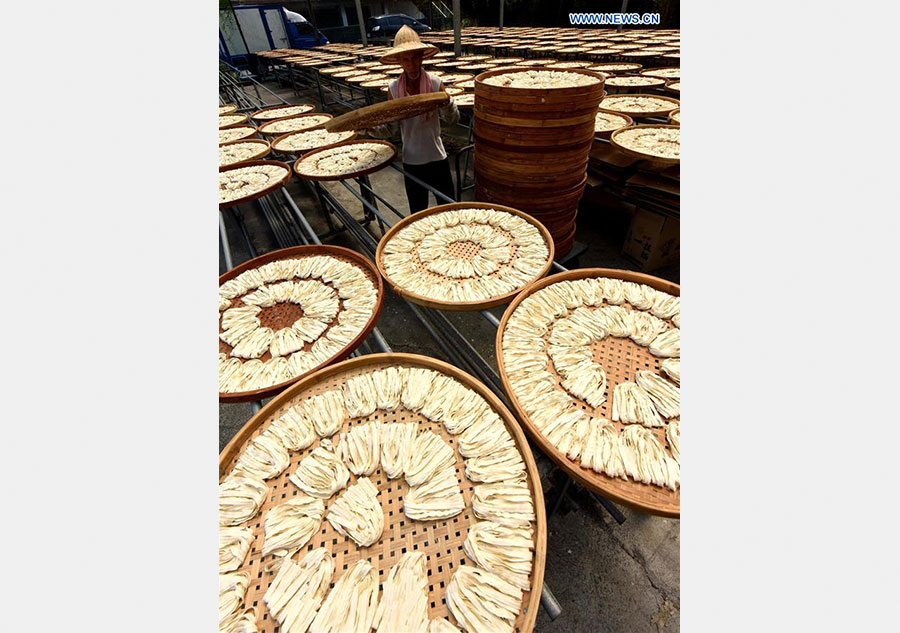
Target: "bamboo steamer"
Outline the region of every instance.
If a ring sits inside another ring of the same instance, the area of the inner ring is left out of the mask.
[[[547,185],[531,186],[527,184],[513,185],[493,182],[485,178],[475,183],[475,191],[477,199],[486,201],[495,202],[500,199],[520,199],[519,209],[526,210],[532,216],[551,217],[554,212],[560,213],[564,210],[577,205],[583,194],[586,178],[586,172],[575,185],[567,189],[562,189],[554,196],[540,195],[544,193]]]
[[[478,200],[511,206],[529,214],[545,225],[553,238],[557,255],[565,255],[572,248],[578,204],[583,194],[590,151],[593,143],[595,119],[599,103],[605,95],[603,77],[595,72],[578,69],[567,69],[559,71],[587,75],[598,80],[596,84],[569,88],[514,88],[489,85],[484,80],[498,75],[531,70],[546,70],[540,67],[514,67],[483,72],[475,78],[474,134],[475,158],[475,193]]]

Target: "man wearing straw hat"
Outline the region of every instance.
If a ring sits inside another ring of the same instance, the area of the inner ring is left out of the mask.
[[[448,158],[441,139],[441,124],[433,112],[429,112],[399,122],[402,142],[404,170],[451,198],[455,195]],[[440,77],[430,75],[422,69],[422,61],[435,55],[438,51],[437,47],[421,42],[417,33],[408,26],[403,26],[395,36],[393,48],[380,58],[383,64],[400,64],[405,71],[388,85],[390,99],[444,90]],[[428,190],[405,177],[405,186],[411,214],[428,207]],[[459,121],[459,111],[452,101],[439,110],[441,118],[451,125]],[[376,127],[370,133],[374,136],[389,137],[394,131],[393,123]]]

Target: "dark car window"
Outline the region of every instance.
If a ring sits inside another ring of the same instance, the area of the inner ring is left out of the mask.
[[[400,27],[404,25],[404,19],[400,16],[391,16],[389,19],[390,25],[393,26]]]

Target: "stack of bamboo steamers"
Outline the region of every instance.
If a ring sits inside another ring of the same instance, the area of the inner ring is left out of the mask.
[[[496,75],[527,70],[549,70],[528,67],[484,72],[475,79],[474,133],[475,153],[475,192],[477,200],[510,206],[526,212],[542,223],[552,235],[557,258],[569,252],[574,242],[576,215],[586,182],[586,170],[593,141],[595,117],[599,103],[605,94],[602,75],[573,68],[564,71],[589,75],[600,80],[590,85],[577,87],[521,88],[492,85],[484,81]]]

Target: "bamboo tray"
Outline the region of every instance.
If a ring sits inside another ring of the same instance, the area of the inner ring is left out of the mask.
[[[310,113],[315,111],[315,104],[285,104],[287,105],[274,106],[261,109],[254,112],[250,115],[251,119],[262,122],[268,122],[297,115]],[[277,111],[289,108],[302,107],[308,108],[302,112],[295,114],[289,114],[281,116],[276,115]],[[268,116],[271,114],[275,114],[275,116]]]
[[[436,92],[393,99],[355,110],[334,118],[327,122],[324,127],[329,131],[335,132],[352,130],[369,129],[381,125],[413,117],[436,109],[447,104],[450,96],[443,92]]]
[[[680,125],[680,108],[678,108],[669,113],[668,118],[669,123],[673,125]]]
[[[313,130],[299,130],[301,131],[292,132],[276,137],[271,144],[274,151],[287,156],[295,156],[299,157],[313,150],[331,146],[336,143],[296,150],[286,150],[275,147],[280,143],[295,135],[302,134]],[[357,137],[357,132],[352,132],[350,136],[338,142],[349,141],[355,140]]]
[[[224,165],[220,165],[220,167],[226,167],[249,161],[260,159],[267,155],[271,150],[270,142],[260,139],[240,139],[235,141],[230,141],[219,144],[219,148],[232,145],[241,144],[249,144],[258,146],[258,150],[254,154],[243,160]]]
[[[626,114],[632,118],[664,116],[667,116],[669,112],[680,107],[679,100],[669,97],[660,95],[640,94],[626,93],[624,94],[610,95],[604,98],[600,103],[600,109],[617,113]],[[671,105],[670,106],[654,110],[630,111],[624,111],[617,110],[609,104],[609,100],[623,98],[650,98],[667,102]]]
[[[246,125],[248,121],[248,114],[240,113],[219,114],[219,130]],[[223,124],[223,119],[228,119],[228,121]]]
[[[325,113],[308,112],[310,113],[295,115],[267,122],[259,127],[259,132],[264,135],[271,137],[277,137],[292,132],[323,127],[323,125],[332,120],[332,115]],[[310,125],[292,130],[286,131],[273,131],[272,129],[275,125],[282,124],[288,121],[295,121],[299,122],[310,120],[314,121]]]
[[[452,446],[457,456],[457,471],[466,506],[462,513],[450,519],[441,521],[412,521],[403,512],[403,499],[408,488],[403,479],[388,480],[380,465],[369,478],[379,490],[378,500],[385,512],[383,533],[379,542],[361,549],[353,541],[337,532],[327,520],[327,508],[319,531],[301,551],[301,556],[313,548],[324,547],[330,551],[335,563],[335,581],[359,559],[366,559],[377,569],[382,580],[404,552],[416,550],[427,554],[429,604],[428,615],[430,619],[447,617],[452,621],[443,593],[460,564],[475,565],[464,553],[464,544],[469,527],[476,519],[472,510],[473,484],[464,475],[464,464],[456,449],[456,437],[447,433],[443,426],[402,407],[392,412],[379,410],[367,418],[344,422],[341,432],[368,420],[386,423],[416,421],[422,430],[433,430]],[[232,470],[238,456],[250,440],[293,405],[306,397],[341,386],[347,379],[357,374],[393,366],[430,368],[450,376],[481,395],[505,423],[524,461],[535,510],[535,546],[531,578],[531,591],[524,593],[521,610],[516,621],[516,631],[530,633],[535,625],[543,582],[546,554],[546,522],[543,496],[536,466],[525,436],[515,419],[496,396],[473,377],[442,361],[418,355],[393,353],[366,355],[330,366],[304,378],[263,407],[232,439],[219,456],[219,479]],[[290,465],[281,475],[268,481],[271,490],[257,515],[247,523],[254,535],[247,558],[238,571],[249,571],[251,580],[245,599],[245,606],[255,605],[259,633],[275,633],[277,624],[262,599],[275,575],[265,569],[275,556],[262,557],[265,515],[272,509],[299,491],[287,478],[319,442],[303,451],[290,453]],[[329,509],[341,492],[325,501]],[[348,486],[358,478],[351,473]]]
[[[546,227],[533,217],[514,208],[497,204],[480,202],[459,202],[431,207],[403,219],[392,227],[382,238],[377,247],[375,260],[380,273],[396,293],[414,303],[427,307],[450,311],[470,311],[486,309],[507,303],[527,286],[523,286],[509,293],[479,301],[465,302],[450,302],[427,297],[412,292],[400,286],[389,278],[385,270],[383,262],[383,251],[386,246],[403,228],[427,216],[456,209],[478,208],[504,211],[523,218],[539,230],[549,251],[547,262],[535,279],[543,277],[551,267],[554,256],[554,242]],[[421,262],[418,269],[423,275],[436,277],[440,276],[427,271]],[[474,252],[466,250],[466,255]],[[517,248],[513,247],[514,254]]]
[[[666,83],[665,79],[649,75],[618,74],[607,78],[605,84],[607,88],[621,92],[638,91],[646,89],[655,89],[664,87]],[[624,84],[620,85],[617,82],[623,79],[630,79],[633,78],[640,78],[648,83],[629,85]]]
[[[219,209],[223,209],[254,200],[258,199],[279,188],[289,181],[291,176],[291,167],[286,163],[280,161],[270,160],[254,160],[250,161],[246,161],[222,167],[219,170],[220,173],[237,169],[248,167],[255,165],[263,165],[268,164],[281,166],[287,168],[287,174],[281,179],[274,182],[261,190],[240,198],[227,202],[219,204]]]
[[[679,128],[679,125],[651,124],[653,125],[643,124],[620,129],[613,132],[610,137],[610,141],[613,146],[620,151],[628,155],[662,165],[676,165],[680,164],[680,158],[672,158],[662,157],[632,149],[621,144],[617,140],[617,136],[626,130],[657,128]]]
[[[645,513],[672,518],[680,518],[680,489],[674,492],[662,487],[614,478],[582,467],[578,461],[571,460],[544,437],[521,406],[507,378],[502,349],[502,337],[511,316],[522,301],[536,291],[560,281],[594,277],[608,277],[641,283],[680,297],[680,286],[653,276],[624,270],[591,268],[573,270],[541,279],[527,287],[506,309],[499,325],[495,344],[499,372],[506,392],[519,421],[537,445],[574,479],[589,489],[617,502]],[[652,355],[646,347],[639,346],[631,340],[611,337],[594,344],[595,354],[600,356],[607,375],[607,400],[598,409],[591,409],[586,403],[580,402],[580,406],[590,414],[612,420],[612,395],[615,385],[626,380],[634,380],[635,370],[650,370],[658,373],[663,359]],[[666,447],[665,428],[652,429]],[[624,425],[613,421],[620,430]]]
[[[464,92],[461,94],[455,95],[451,98],[458,109],[465,110],[469,110],[474,109],[475,101],[475,95],[471,92]]]
[[[623,113],[616,112],[598,109],[598,114],[603,113],[622,118],[626,121],[622,127],[632,126],[634,122],[632,118]],[[612,134],[619,129],[623,128],[617,128],[616,130],[596,131],[596,128],[594,134],[595,138],[600,138],[609,139]]]
[[[328,365],[345,358],[351,354],[372,331],[381,312],[383,301],[383,282],[374,264],[369,259],[358,253],[346,248],[328,245],[309,245],[276,250],[257,257],[234,268],[219,277],[219,286],[248,270],[256,268],[273,261],[319,255],[327,255],[347,262],[362,270],[376,286],[378,301],[372,314],[365,326],[355,338],[330,359],[287,381],[261,389],[243,392],[219,393],[219,401],[231,403],[253,401],[271,397],[293,384]],[[296,304],[288,303],[269,308],[274,319],[281,323],[292,322],[302,316],[302,308]],[[232,348],[219,339],[219,353],[229,353]],[[343,307],[343,300],[339,300],[339,314]],[[308,342],[303,349],[308,350],[313,344]],[[267,359],[270,352],[266,352],[261,358]],[[239,297],[231,302],[237,306]],[[337,315],[329,328],[336,322]]]
[[[258,133],[258,129],[251,125],[241,125],[219,130],[220,134],[223,132],[236,132],[244,135],[231,139],[231,141],[238,140],[245,140],[254,136]],[[228,140],[223,142],[229,142]]]
[[[225,103],[227,104],[222,104],[218,107],[220,108],[219,115],[231,114],[237,111],[238,107],[236,104],[230,103]]]
[[[316,149],[306,153],[294,163],[293,168],[298,177],[302,179],[314,181],[336,181],[362,177],[380,170],[392,162],[396,156],[397,150],[394,145],[386,141],[378,140],[367,139],[363,140],[353,140],[343,141],[329,146]],[[372,167],[355,172],[331,176],[317,176],[302,174],[298,171],[298,167],[301,162],[308,159],[312,155],[344,145],[357,143],[378,144],[389,146],[393,152],[391,156],[382,162]]]

